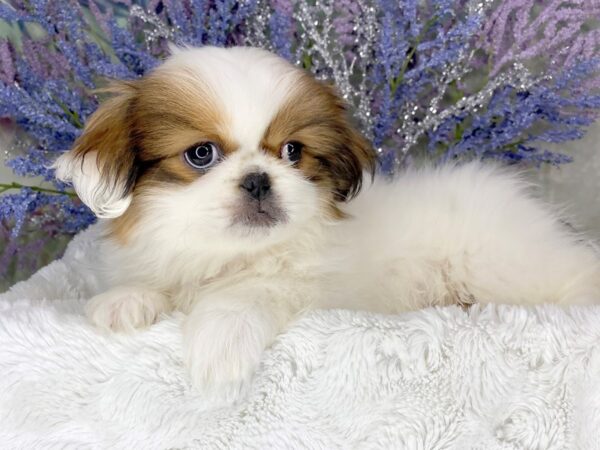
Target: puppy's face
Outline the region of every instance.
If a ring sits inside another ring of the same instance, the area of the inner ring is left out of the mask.
[[[312,220],[341,218],[338,203],[352,197],[360,188],[363,172],[373,170],[374,157],[370,147],[349,123],[343,104],[332,89],[279,58],[262,50],[247,48],[206,48],[180,50],[151,74],[138,81],[120,83],[111,89],[114,96],[102,105],[89,121],[73,149],[57,162],[57,176],[72,181],[80,197],[101,217],[114,218],[111,225],[113,236],[124,243],[139,235],[157,239],[186,242],[202,241],[205,246],[257,248],[290,238]]]

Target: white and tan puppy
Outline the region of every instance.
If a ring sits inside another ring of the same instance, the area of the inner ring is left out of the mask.
[[[183,330],[185,358],[193,384],[210,393],[235,397],[254,372],[263,351],[298,313],[309,308],[342,307],[392,313],[434,305],[469,304],[474,302],[587,304],[600,300],[600,267],[597,255],[562,227],[555,216],[524,192],[522,183],[515,176],[479,164],[406,172],[392,182],[377,178],[371,183],[375,160],[371,147],[350,124],[344,105],[334,90],[276,56],[257,48],[207,48],[178,50],[164,64],[140,80],[119,83],[112,88],[113,97],[100,106],[71,150],[56,162],[58,177],[72,181],[81,199],[105,221],[106,237],[100,248],[105,265],[106,291],[90,300],[89,319],[100,328],[127,331],[151,325],[162,314],[175,309],[188,314]]]

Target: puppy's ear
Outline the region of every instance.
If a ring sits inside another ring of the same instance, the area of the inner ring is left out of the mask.
[[[376,166],[376,153],[370,144],[355,127],[351,119],[345,102],[340,98],[332,87],[327,86],[330,107],[334,117],[329,127],[334,136],[335,146],[334,151],[328,153],[323,157],[325,165],[329,171],[335,187],[335,198],[339,201],[351,200],[360,191],[365,173],[373,177]]]
[[[130,136],[131,123],[129,118],[131,105],[135,98],[135,85],[130,82],[123,82],[112,86],[103,91],[113,94],[111,98],[104,102],[88,120],[83,132],[75,142],[72,149],[57,159],[53,166],[56,170],[57,179],[72,182],[75,190],[81,199],[98,217],[105,218],[117,217],[124,213],[131,201],[131,193],[136,181],[135,153],[131,147]]]
[[[373,148],[369,143],[353,125],[350,121],[345,110],[344,110],[340,119],[342,122],[340,148],[330,159],[330,165],[336,189],[336,200],[341,201],[346,201],[351,199],[358,194],[361,189],[364,175],[367,174],[372,178],[374,175],[376,164],[376,156]]]

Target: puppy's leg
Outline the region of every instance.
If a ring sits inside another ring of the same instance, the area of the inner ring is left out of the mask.
[[[600,257],[588,245],[578,240],[559,224],[549,218],[544,221],[530,223],[527,229],[500,227],[488,237],[485,246],[471,250],[463,260],[465,264],[454,264],[453,269],[477,300],[484,302],[524,304],[556,303],[562,305],[578,305],[600,303]],[[531,210],[536,206],[532,201]]]
[[[462,248],[457,248],[453,256],[448,259],[450,280],[459,280],[458,287],[466,287],[476,301],[497,303],[526,304],[555,303],[565,305],[600,303],[600,256],[584,241],[561,224],[545,205],[517,191],[513,193],[504,204],[498,203],[498,210],[473,213],[478,219],[472,221],[468,230],[463,231]]]
[[[414,192],[419,192],[419,203],[404,201],[403,217],[409,217],[411,221],[404,221],[401,254],[406,264],[400,268],[408,287],[393,290],[401,293],[408,292],[407,298],[425,297],[425,304],[433,304],[435,297],[445,304],[455,301],[516,304],[558,303],[564,305],[598,303],[600,299],[600,256],[588,245],[561,223],[558,216],[547,205],[531,196],[524,182],[517,176],[476,162],[456,167],[449,166],[432,171],[424,171],[408,181]],[[393,216],[395,226],[400,218]],[[417,301],[410,304],[420,306]]]
[[[240,396],[257,367],[263,352],[294,314],[294,309],[286,296],[290,289],[278,282],[255,282],[226,288],[208,293],[192,294],[201,296],[192,305],[192,310],[184,325],[184,357],[194,386],[207,395],[218,400],[231,401]]]
[[[156,321],[161,314],[169,312],[172,307],[167,297],[161,293],[135,286],[119,286],[96,296],[92,298],[86,306],[86,314],[91,322],[99,328],[106,330],[130,332],[150,325]]]

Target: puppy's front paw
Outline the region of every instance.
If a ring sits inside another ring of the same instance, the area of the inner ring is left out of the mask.
[[[264,350],[272,341],[275,335],[275,331],[271,323],[257,311],[250,310],[242,311],[234,311],[223,309],[195,312],[189,317],[184,326],[184,349],[187,366],[193,386],[212,401],[231,403],[244,395],[257,368]]]
[[[100,329],[129,332],[139,328],[147,327],[156,321],[159,315],[170,310],[170,305],[166,296],[157,292],[133,287],[119,287],[93,297],[86,306],[86,314],[91,322]]]

